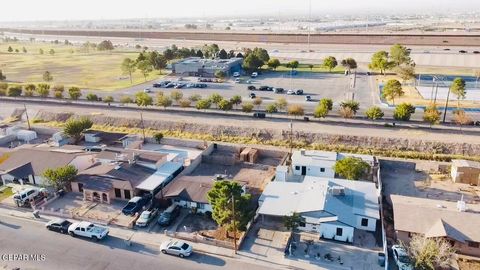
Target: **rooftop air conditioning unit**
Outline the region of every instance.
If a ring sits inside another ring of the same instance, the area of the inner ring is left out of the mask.
[[[335,186],[337,187],[331,187],[330,190],[331,194],[335,196],[344,196],[345,194],[345,187],[341,187]]]

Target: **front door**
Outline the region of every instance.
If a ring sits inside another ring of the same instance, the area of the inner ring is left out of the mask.
[[[83,183],[78,183],[78,186],[79,192],[83,192]]]
[[[302,170],[301,175],[306,175],[306,166],[302,166]]]

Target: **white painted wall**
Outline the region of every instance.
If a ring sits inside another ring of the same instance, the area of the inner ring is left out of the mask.
[[[203,204],[203,206],[202,208],[198,208],[199,203],[192,202],[181,200],[175,200],[174,203],[182,207],[191,209],[197,207],[197,213],[204,213],[208,211],[213,212],[212,206],[209,204]]]
[[[334,161],[319,161],[318,164],[314,165],[306,166],[306,175],[311,176],[323,177],[328,178],[333,178],[335,175],[335,171],[334,173],[333,167],[335,163]],[[293,174],[296,175],[301,175],[302,171],[302,166],[305,166],[305,164],[295,163],[292,164]],[[324,170],[324,172],[321,171],[322,167]]]
[[[368,231],[375,231],[376,229],[376,219],[366,217],[357,215],[356,218],[356,228]],[[364,219],[364,218],[368,219],[368,226],[362,226],[361,223],[362,219]]]
[[[323,223],[319,225],[321,226],[319,231],[320,235],[327,239],[333,239],[333,237],[335,237],[334,239],[338,241],[351,242],[349,243],[353,242],[354,232],[354,228],[349,226],[336,224],[327,223]],[[340,236],[336,235],[337,229],[337,228],[341,228],[343,229],[342,236]]]

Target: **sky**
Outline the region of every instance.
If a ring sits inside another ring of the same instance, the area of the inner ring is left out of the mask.
[[[258,16],[263,15],[286,16],[307,16],[311,1],[312,16],[330,14],[362,14],[386,12],[390,14],[398,12],[405,13],[423,13],[427,11],[436,12],[465,11],[480,10],[480,0],[235,0],[179,0],[175,1],[167,0],[75,0],[15,0],[11,1],[2,1],[0,21],[28,21],[51,20],[88,20],[142,18],[192,18]]]

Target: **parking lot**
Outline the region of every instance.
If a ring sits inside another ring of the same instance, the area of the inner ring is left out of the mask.
[[[236,95],[240,95],[243,101],[250,100],[249,94],[252,92],[258,97],[262,98],[264,103],[274,102],[277,98],[284,97],[290,103],[302,104],[308,110],[312,110],[321,98],[330,98],[336,103],[353,98],[358,101],[363,105],[371,105],[373,101],[373,92],[369,86],[367,76],[362,74],[358,74],[355,79],[353,75],[346,76],[343,74],[307,72],[299,72],[295,75],[292,75],[288,72],[266,72],[253,79],[247,76],[240,77],[241,83],[236,83],[234,77],[227,78],[224,83],[204,82],[207,86],[206,88],[190,88],[184,87],[180,89],[160,87],[161,88],[153,88],[151,82],[114,92],[113,94],[117,99],[124,95],[133,95],[139,91],[149,88],[153,97],[160,91],[166,94],[176,90],[181,91],[185,98],[197,94],[205,98],[214,93],[218,93],[225,98],[230,98]],[[192,83],[198,83],[198,77],[183,77],[172,75],[171,74],[158,82],[165,81],[179,82],[187,84]],[[246,88],[250,85],[254,85],[257,89],[261,86],[279,87],[284,89],[284,93],[275,93],[272,91],[251,91]],[[287,95],[287,90],[304,89],[303,95]],[[304,97],[308,95],[311,96],[312,101],[306,101]],[[92,91],[100,95],[105,94],[100,91]],[[352,87],[355,80],[355,87]]]

